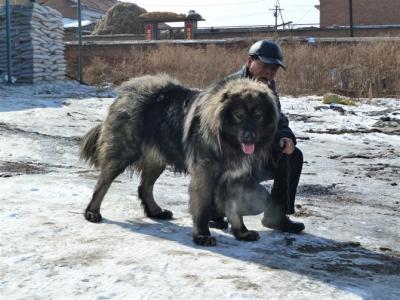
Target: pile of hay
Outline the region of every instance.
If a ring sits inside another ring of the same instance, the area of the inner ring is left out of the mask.
[[[144,34],[144,25],[143,20],[139,19],[139,16],[147,12],[145,9],[140,7],[135,4],[131,3],[118,3],[113,5],[103,18],[97,23],[93,32],[92,31],[92,35],[122,34]]]
[[[165,22],[184,21],[186,20],[186,15],[182,14],[179,14],[171,12],[148,12],[141,15],[140,14],[140,19],[144,21]]]

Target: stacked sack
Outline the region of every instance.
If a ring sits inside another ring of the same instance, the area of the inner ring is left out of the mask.
[[[26,5],[15,5],[11,6],[12,53],[12,76],[16,78],[18,83],[32,83],[44,81],[64,80],[66,66],[64,56],[63,28],[62,15],[57,11],[49,7],[34,3]],[[0,7],[0,72],[6,73],[7,68],[6,19],[5,6]]]

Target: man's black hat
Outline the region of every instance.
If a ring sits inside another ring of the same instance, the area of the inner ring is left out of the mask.
[[[280,48],[276,43],[266,40],[260,40],[255,43],[250,47],[249,52],[249,56],[256,56],[265,64],[271,64],[278,65],[285,69],[287,69],[286,68],[282,61],[283,61],[283,57],[282,52]]]

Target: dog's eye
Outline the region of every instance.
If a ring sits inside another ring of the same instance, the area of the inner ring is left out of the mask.
[[[264,116],[260,113],[255,113],[254,117],[255,121],[256,119],[257,121],[262,119],[263,117]]]
[[[233,114],[234,118],[238,120],[239,121],[243,120],[245,118],[245,114],[242,112],[234,112]]]

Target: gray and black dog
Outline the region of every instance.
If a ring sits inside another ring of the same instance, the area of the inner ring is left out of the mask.
[[[269,192],[254,179],[255,172],[270,159],[271,147],[278,123],[278,111],[274,96],[267,86],[248,79],[240,79],[218,83],[201,92],[184,86],[167,75],[145,76],[132,79],[122,84],[118,91],[118,97],[111,106],[104,122],[90,130],[82,139],[80,157],[101,170],[91,201],[85,210],[85,218],[90,222],[101,222],[100,206],[106,193],[114,179],[128,167],[140,174],[140,183],[138,189],[138,196],[144,208],[146,216],[157,219],[171,219],[173,215],[171,211],[162,209],[153,198],[153,187],[155,182],[168,165],[176,172],[189,173],[191,177],[189,187],[190,200],[189,205],[193,220],[193,239],[196,244],[207,246],[216,245],[215,238],[211,236],[208,223],[213,212],[217,210],[219,214],[226,216],[231,224],[233,235],[240,240],[256,240],[260,238],[257,232],[247,230],[243,222],[243,216],[258,214],[266,210],[270,199]]]

